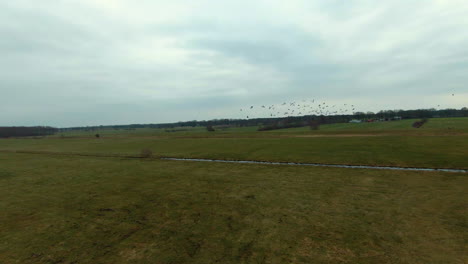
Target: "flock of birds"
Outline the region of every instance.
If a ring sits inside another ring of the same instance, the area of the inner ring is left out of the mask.
[[[354,113],[356,109],[355,105],[351,104],[330,104],[313,99],[311,100],[305,100],[289,102],[284,102],[280,104],[266,105],[252,105],[248,107],[240,109],[240,113],[244,114],[247,119],[260,116],[267,117],[286,117],[293,116],[316,115],[341,115],[350,114]]]
[[[320,116],[339,115],[348,115],[356,113],[356,106],[352,104],[331,104],[313,99],[309,100],[304,99],[300,101],[284,102],[279,104],[267,105],[251,105],[245,108],[240,109],[241,116],[244,115],[246,119],[262,117],[286,117],[295,116],[316,115]],[[455,97],[455,94],[451,95]]]

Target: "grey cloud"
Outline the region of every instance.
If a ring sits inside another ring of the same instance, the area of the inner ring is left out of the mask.
[[[129,1],[112,2],[78,1],[57,2],[44,0],[40,5],[18,0],[0,4],[0,35],[0,125],[20,125],[37,124],[65,126],[108,124],[169,122],[177,120],[240,117],[235,110],[247,105],[259,103],[270,104],[303,98],[317,98],[334,101],[352,100],[364,108],[384,107],[387,100],[397,95],[404,99],[408,108],[425,107],[432,99],[417,101],[417,97],[431,98],[454,92],[465,97],[468,65],[468,21],[462,10],[468,11],[468,4],[433,1],[395,1],[391,3],[357,0],[344,5],[337,1],[301,1],[264,3],[259,1],[250,2],[248,11],[242,3],[227,6],[208,1],[202,1],[193,5],[175,1],[172,10],[166,3],[155,1],[136,3]],[[451,107],[461,107],[460,100],[447,102]]]

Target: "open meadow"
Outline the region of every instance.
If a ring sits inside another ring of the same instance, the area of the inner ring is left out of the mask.
[[[0,264],[468,264],[468,1],[429,0],[425,1],[303,1],[158,1],[104,0],[56,1],[0,0],[0,215]]]
[[[236,127],[207,132],[204,127],[163,129],[69,131],[46,137],[0,139],[0,263],[264,263],[468,263],[468,173],[424,172],[240,164],[204,163],[160,160],[159,157],[199,158],[387,166],[468,169],[468,118],[434,118],[421,128],[411,128],[412,120],[375,123],[322,125],[319,130],[311,130],[307,127],[258,132],[256,127]],[[153,158],[139,158],[142,149],[152,150]]]

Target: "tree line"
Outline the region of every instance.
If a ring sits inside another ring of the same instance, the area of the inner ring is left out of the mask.
[[[47,126],[21,127],[0,127],[0,138],[15,137],[42,136],[51,135],[61,131],[74,130],[81,130],[92,131],[102,129],[114,129],[131,130],[139,128],[152,128],[173,129],[179,127],[191,127],[200,126],[205,127],[234,126],[238,127],[249,126],[260,126],[260,130],[265,130],[305,126],[311,126],[311,129],[317,129],[320,124],[343,123],[348,122],[353,119],[365,120],[368,119],[378,119],[391,120],[396,118],[403,119],[455,117],[468,117],[468,108],[464,107],[460,109],[442,109],[438,110],[434,109],[398,110],[383,110],[376,113],[372,112],[356,112],[351,115],[347,115],[319,116],[315,115],[295,116],[276,118],[233,119],[223,119],[205,120],[199,121],[195,120],[182,122],[155,124],[138,124],[122,125],[100,126],[72,127],[68,128],[56,128]]]
[[[239,119],[218,119],[197,121],[197,120],[170,123],[154,124],[138,124],[122,125],[100,126],[74,127],[60,129],[63,131],[72,130],[86,130],[90,131],[102,129],[117,129],[130,130],[140,128],[152,128],[173,129],[179,127],[191,127],[200,126],[204,127],[213,126],[234,126],[238,127],[249,126],[262,126],[266,127],[270,126],[276,129],[282,126],[286,127],[303,126],[319,123],[321,124],[342,123],[348,122],[353,119],[365,120],[368,119],[379,119],[390,120],[396,117],[403,119],[454,117],[468,117],[468,108],[465,107],[460,109],[442,109],[438,110],[434,109],[398,110],[384,110],[377,112],[355,112],[354,114],[346,115],[320,116],[316,115],[294,116],[289,117],[267,118]]]
[[[36,126],[34,127],[0,127],[0,138],[17,137],[39,136],[43,136],[55,134],[59,130],[56,128],[45,126]]]
[[[131,130],[139,128],[152,128],[173,129],[179,127],[191,127],[200,126],[204,127],[231,126],[241,127],[246,126],[260,126],[260,130],[266,130],[292,127],[309,126],[314,129],[320,124],[343,123],[348,122],[353,119],[365,120],[368,119],[379,119],[390,120],[396,117],[403,119],[455,117],[468,117],[468,108],[464,107],[460,109],[440,109],[442,110],[430,109],[402,110],[383,110],[376,113],[372,112],[357,112],[351,115],[316,116],[318,115],[295,116],[278,118],[231,119],[223,119],[205,120],[199,121],[195,120],[182,122],[155,124],[138,124],[122,125],[100,126],[74,127],[60,129],[48,126],[20,127],[0,127],[0,138],[13,137],[44,136],[54,134],[61,131],[74,130],[81,130],[92,131],[102,129],[114,129]]]

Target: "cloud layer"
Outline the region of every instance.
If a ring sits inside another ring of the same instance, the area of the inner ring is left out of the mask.
[[[0,125],[42,125],[65,126],[169,122],[183,120],[222,118],[239,118],[238,108],[253,104],[272,104],[306,98],[314,98],[333,103],[351,102],[361,110],[399,109],[439,107],[443,108],[467,106],[468,98],[468,2],[461,0],[404,1],[400,0],[382,2],[366,0],[340,1],[192,1],[136,1],[125,0],[36,1],[16,0],[0,2],[0,58]]]

